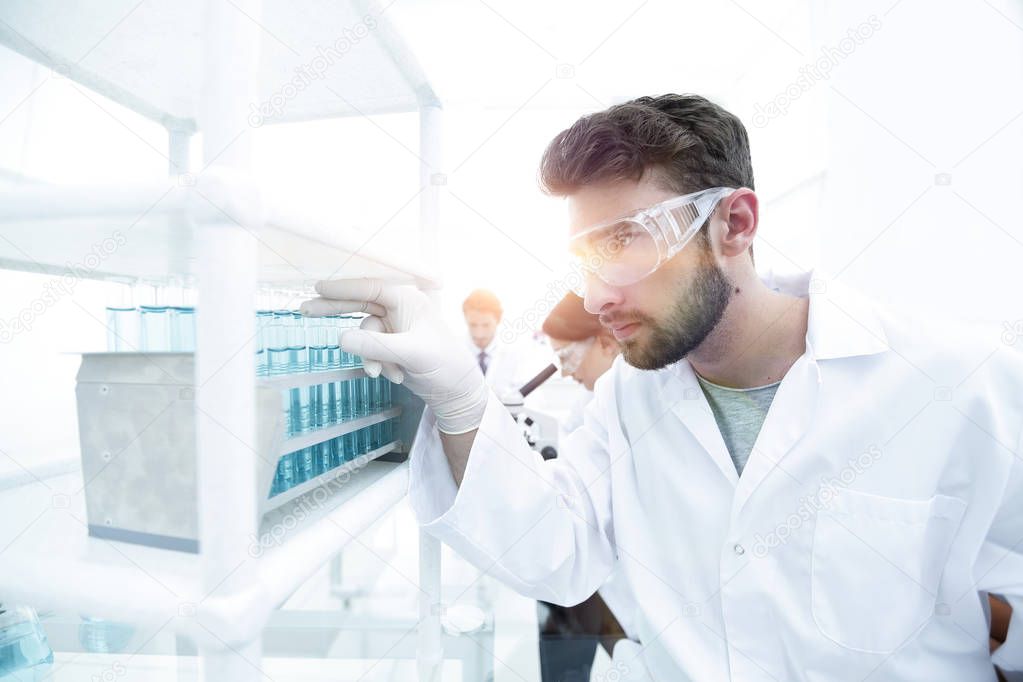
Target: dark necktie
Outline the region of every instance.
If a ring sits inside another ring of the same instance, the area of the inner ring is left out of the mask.
[[[478,363],[482,373],[486,375],[488,367],[488,363],[486,353],[485,351],[480,351],[478,355]]]

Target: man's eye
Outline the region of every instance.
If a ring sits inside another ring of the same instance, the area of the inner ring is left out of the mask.
[[[634,230],[628,227],[624,227],[617,230],[609,237],[605,244],[606,248],[612,252],[616,252],[626,247],[635,239],[636,235]]]

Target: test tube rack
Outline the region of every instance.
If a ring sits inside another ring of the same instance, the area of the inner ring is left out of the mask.
[[[197,422],[213,419],[197,410],[194,353],[84,353],[77,377],[76,393],[88,528],[90,536],[194,553],[199,553]],[[392,408],[289,437],[280,392],[365,376],[362,367],[280,375],[256,379],[256,434],[249,448],[257,464],[256,497],[259,518],[304,495],[331,495],[370,461],[402,461],[406,459],[423,409],[423,402],[401,385],[392,386]],[[271,497],[271,489],[280,457],[394,418],[394,439]]]

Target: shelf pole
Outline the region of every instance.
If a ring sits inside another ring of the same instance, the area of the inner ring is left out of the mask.
[[[168,172],[171,179],[190,172],[190,145],[192,134],[188,131],[172,128],[168,128],[168,156],[169,164]]]
[[[439,540],[420,529],[419,551],[420,611],[417,650],[417,663],[419,682],[437,682],[440,678],[443,653],[441,611],[441,546]]]
[[[420,197],[420,247],[424,262],[434,264],[439,254],[439,218],[442,189],[446,186],[447,179],[443,172],[442,144],[443,140],[443,109],[437,104],[427,104],[420,107],[420,186],[422,190]]]
[[[425,262],[436,263],[439,255],[439,218],[441,190],[446,184],[446,177],[443,173],[442,144],[442,108],[435,103],[427,102],[420,106],[420,184],[422,191],[420,198],[420,246]],[[441,550],[439,541],[420,529],[419,554],[420,606],[420,621],[418,633],[417,662],[420,682],[434,682],[440,678],[443,649],[441,616]],[[431,291],[431,298],[438,303],[439,291]]]
[[[246,187],[251,154],[251,138],[246,116],[250,102],[256,101],[260,40],[261,0],[206,1],[203,81],[198,124],[203,136],[203,162],[208,166],[196,180],[194,203],[204,207],[211,202],[225,218],[197,225],[199,291],[197,309],[196,400],[201,578],[205,594],[232,595],[256,569],[247,549],[258,531],[256,488],[256,431],[255,424],[254,311],[258,249],[252,233],[259,228],[258,196],[240,197],[238,193]],[[199,622],[223,647],[200,650],[203,679],[221,682],[253,682],[262,678],[260,638],[240,643],[218,633],[215,619],[204,620],[201,602],[196,609]],[[258,614],[238,614],[245,618],[264,618]]]

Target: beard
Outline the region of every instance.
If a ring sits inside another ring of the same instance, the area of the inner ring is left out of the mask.
[[[727,276],[700,243],[701,250],[707,256],[700,259],[697,272],[688,284],[679,284],[672,308],[663,320],[659,321],[647,315],[636,315],[635,321],[640,322],[648,332],[644,341],[627,339],[619,343],[626,362],[637,368],[646,370],[659,369],[680,361],[701,344],[719,323],[731,298],[734,288]]]

